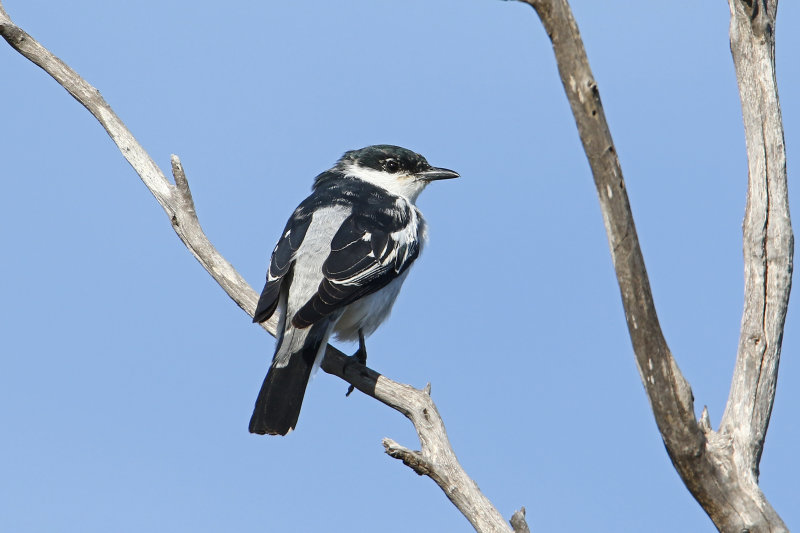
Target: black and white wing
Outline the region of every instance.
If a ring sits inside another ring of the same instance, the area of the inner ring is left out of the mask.
[[[292,320],[292,325],[298,328],[305,328],[335,311],[363,297],[379,290],[403,273],[419,255],[420,247],[417,232],[417,221],[415,216],[403,217],[402,222],[397,219],[381,221],[369,216],[352,214],[342,224],[331,242],[331,251],[323,265],[323,278],[315,295],[297,311]]]
[[[285,280],[291,280],[291,272],[296,253],[304,239],[312,218],[301,207],[297,209],[289,220],[280,239],[273,251],[267,275],[267,281],[259,299],[253,319],[253,323],[260,323],[269,319],[277,307],[279,300],[282,285]]]

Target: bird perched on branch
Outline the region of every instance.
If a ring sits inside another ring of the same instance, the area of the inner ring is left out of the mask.
[[[333,167],[315,178],[312,194],[299,205],[290,218],[272,254],[266,282],[253,319],[256,324],[268,320],[275,312],[279,313],[277,344],[271,365],[259,393],[249,427],[251,433],[285,435],[295,428],[308,381],[313,369],[321,362],[329,337],[333,332],[340,340],[359,340],[358,360],[366,361],[364,341],[388,316],[411,265],[418,256],[426,239],[426,222],[414,204],[421,191],[432,181],[459,177],[458,173],[448,169],[433,167],[419,154],[397,146],[375,145],[345,153]]]

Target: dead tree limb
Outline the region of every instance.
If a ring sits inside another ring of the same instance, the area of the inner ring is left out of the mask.
[[[256,306],[258,295],[211,243],[201,228],[184,170],[177,156],[171,158],[174,186],[167,178],[96,89],[27,33],[13,23],[0,2],[0,35],[18,52],[48,73],[98,120],[169,217],[173,228],[185,246],[241,309],[252,317]],[[412,451],[386,438],[383,442],[386,453],[401,460],[420,475],[426,475],[435,481],[451,501],[479,532],[511,532],[512,528],[461,467],[447,437],[443,422],[430,395],[430,388],[420,390],[391,380],[360,364],[329,345],[322,366],[325,372],[338,376],[363,392],[402,413],[414,424],[422,446],[422,451]],[[274,317],[261,325],[275,337],[277,321]],[[524,512],[521,523],[518,518],[514,524],[524,524]],[[519,525],[515,525],[513,531],[522,531]]]
[[[738,352],[730,393],[720,428],[733,438],[737,464],[742,472],[757,482],[761,455],[774,400],[783,331],[791,285],[793,253],[793,236],[789,213],[786,160],[783,129],[775,72],[774,49],[775,42],[774,33],[777,1],[760,1],[729,0],[731,12],[730,39],[743,113],[748,161],[748,193],[743,229],[744,238],[745,298]]]
[[[443,422],[431,397],[430,383],[425,389],[418,389],[391,380],[364,366],[346,363],[350,358],[329,345],[322,366],[324,371],[338,376],[352,384],[357,389],[402,413],[414,424],[421,444],[421,451],[413,451],[388,438],[382,441],[387,454],[402,461],[419,475],[426,475],[435,481],[451,501],[479,532],[508,532],[512,529],[459,464],[448,438]],[[525,524],[523,512],[521,522],[512,522],[514,532],[525,531],[516,524]]]
[[[731,0],[731,40],[744,113],[749,162],[749,187],[744,233],[745,248],[746,296],[738,358],[729,400],[719,432],[711,429],[706,411],[700,421],[695,420],[693,394],[668,347],[659,324],[617,154],[579,32],[567,0],[521,0],[533,6],[551,39],[561,79],[594,177],[636,361],[655,419],[671,460],[685,484],[721,532],[769,532],[788,531],[757,485],[758,465],[774,396],[778,361],[791,278],[792,238],[789,220],[783,135],[774,74],[774,24],[777,3],[771,0]]]

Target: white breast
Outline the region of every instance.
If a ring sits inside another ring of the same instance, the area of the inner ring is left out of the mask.
[[[371,335],[377,328],[390,314],[395,301],[410,270],[409,268],[383,288],[348,305],[333,329],[338,339],[348,341],[358,340],[358,330],[362,330],[365,336]],[[412,218],[409,224],[398,234],[392,236],[399,240],[408,241],[417,240],[420,254],[427,240],[427,225],[420,211],[411,204],[410,209]],[[404,198],[398,198],[398,201],[407,202]]]
[[[358,329],[362,330],[365,336],[372,334],[377,328],[389,315],[403,283],[409,272],[407,269],[403,274],[391,281],[388,285],[376,292],[361,298],[348,306],[334,327],[335,334],[340,340],[353,341],[358,339]]]

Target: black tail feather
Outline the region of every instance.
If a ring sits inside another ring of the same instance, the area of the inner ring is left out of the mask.
[[[285,435],[295,428],[300,413],[305,392],[317,354],[323,342],[327,341],[326,329],[328,324],[316,324],[311,328],[300,333],[306,337],[299,351],[289,354],[287,366],[275,367],[277,354],[265,378],[258,396],[249,426],[249,431],[256,434]],[[281,351],[283,343],[290,344],[290,340],[283,337],[277,351]]]
[[[296,426],[313,363],[308,364],[300,354],[294,354],[286,367],[280,368],[271,367],[261,387],[249,425],[249,431],[256,434],[285,435]]]

